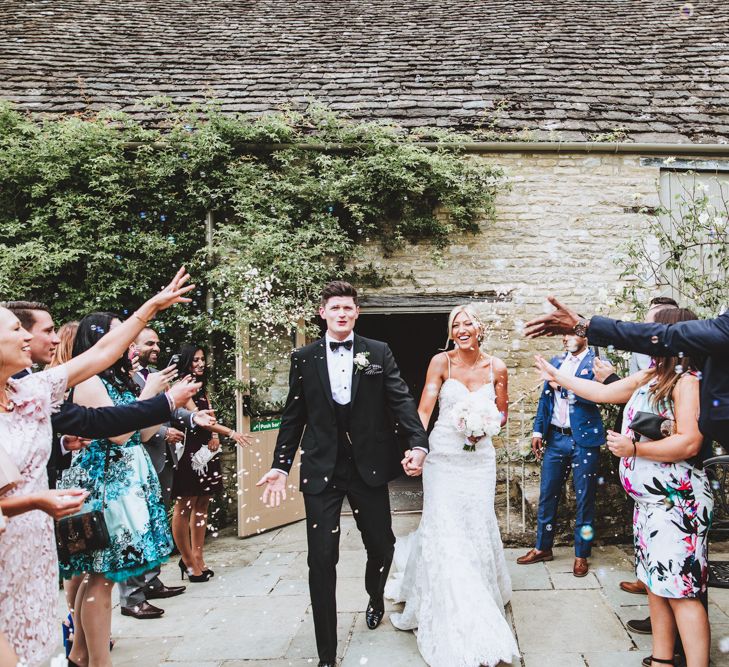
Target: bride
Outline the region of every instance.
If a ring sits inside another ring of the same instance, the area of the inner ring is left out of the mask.
[[[465,436],[455,428],[454,409],[464,399],[494,401],[502,415],[501,426],[506,422],[508,397],[506,365],[502,361],[479,350],[484,328],[470,305],[455,307],[449,317],[449,338],[454,341],[454,350],[437,354],[431,361],[418,411],[423,424],[427,428],[437,399],[440,413],[429,440],[430,450],[423,468],[424,503],[421,521],[417,531],[397,541],[395,553],[395,573],[388,583],[384,594],[393,601],[406,603],[403,612],[390,614],[392,624],[403,631],[417,629],[417,643],[423,659],[432,667],[492,667],[518,656],[518,647],[503,610],[511,596],[511,587],[494,507],[496,477],[495,450],[488,436],[475,443],[475,451],[464,450]]]

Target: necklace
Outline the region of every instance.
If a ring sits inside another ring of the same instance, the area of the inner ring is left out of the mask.
[[[457,349],[456,352],[460,365],[461,364],[470,370],[473,370],[480,361],[483,355],[481,351],[479,350],[477,357],[475,362],[469,366],[463,360],[460,353],[460,349]]]

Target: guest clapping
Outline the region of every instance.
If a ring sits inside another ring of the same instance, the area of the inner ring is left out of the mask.
[[[220,457],[216,455],[220,447],[219,434],[232,439],[239,445],[250,444],[250,438],[218,423],[203,430],[187,431],[184,450],[179,460],[173,483],[173,495],[176,499],[172,523],[173,535],[181,556],[179,563],[182,577],[187,574],[191,582],[206,582],[215,573],[207,567],[204,556],[204,542],[206,533],[209,502],[212,496],[223,488]],[[201,346],[186,344],[180,349],[178,365],[181,373],[192,375],[194,379],[202,383],[200,391],[192,398],[187,407],[191,410],[211,410],[212,406],[207,389],[207,378],[205,352]]]
[[[634,535],[637,577],[647,586],[653,636],[652,665],[673,664],[676,626],[683,643],[688,667],[705,667],[709,660],[710,631],[707,612],[699,598],[706,591],[708,576],[708,556],[707,533],[712,518],[713,501],[707,477],[696,457],[700,453],[703,439],[698,426],[699,404],[699,384],[696,361],[686,355],[655,358],[655,366],[608,385],[585,381],[560,372],[539,356],[536,363],[546,380],[558,383],[584,398],[598,402],[627,403],[621,434],[609,430],[607,441],[612,453],[621,457],[620,476],[624,489],[635,500]],[[671,326],[697,318],[690,310],[673,308],[660,310],[654,318],[657,323]]]

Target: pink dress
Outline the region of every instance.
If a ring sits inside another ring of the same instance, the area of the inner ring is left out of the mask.
[[[0,628],[22,661],[33,667],[43,664],[60,644],[60,622],[58,618],[58,566],[52,517],[43,512],[35,510],[8,519],[6,532],[0,536]],[[0,413],[0,442],[20,470],[23,478],[21,483],[5,496],[22,495],[48,490],[46,466],[51,452],[52,436],[51,413],[63,400],[67,382],[66,369],[62,366],[9,382],[14,390],[10,396],[16,407],[11,413]]]

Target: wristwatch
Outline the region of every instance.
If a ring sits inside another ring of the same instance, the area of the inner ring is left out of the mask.
[[[589,324],[589,321],[583,318],[579,318],[577,322],[573,328],[573,332],[576,336],[583,337],[587,337],[587,332]]]

